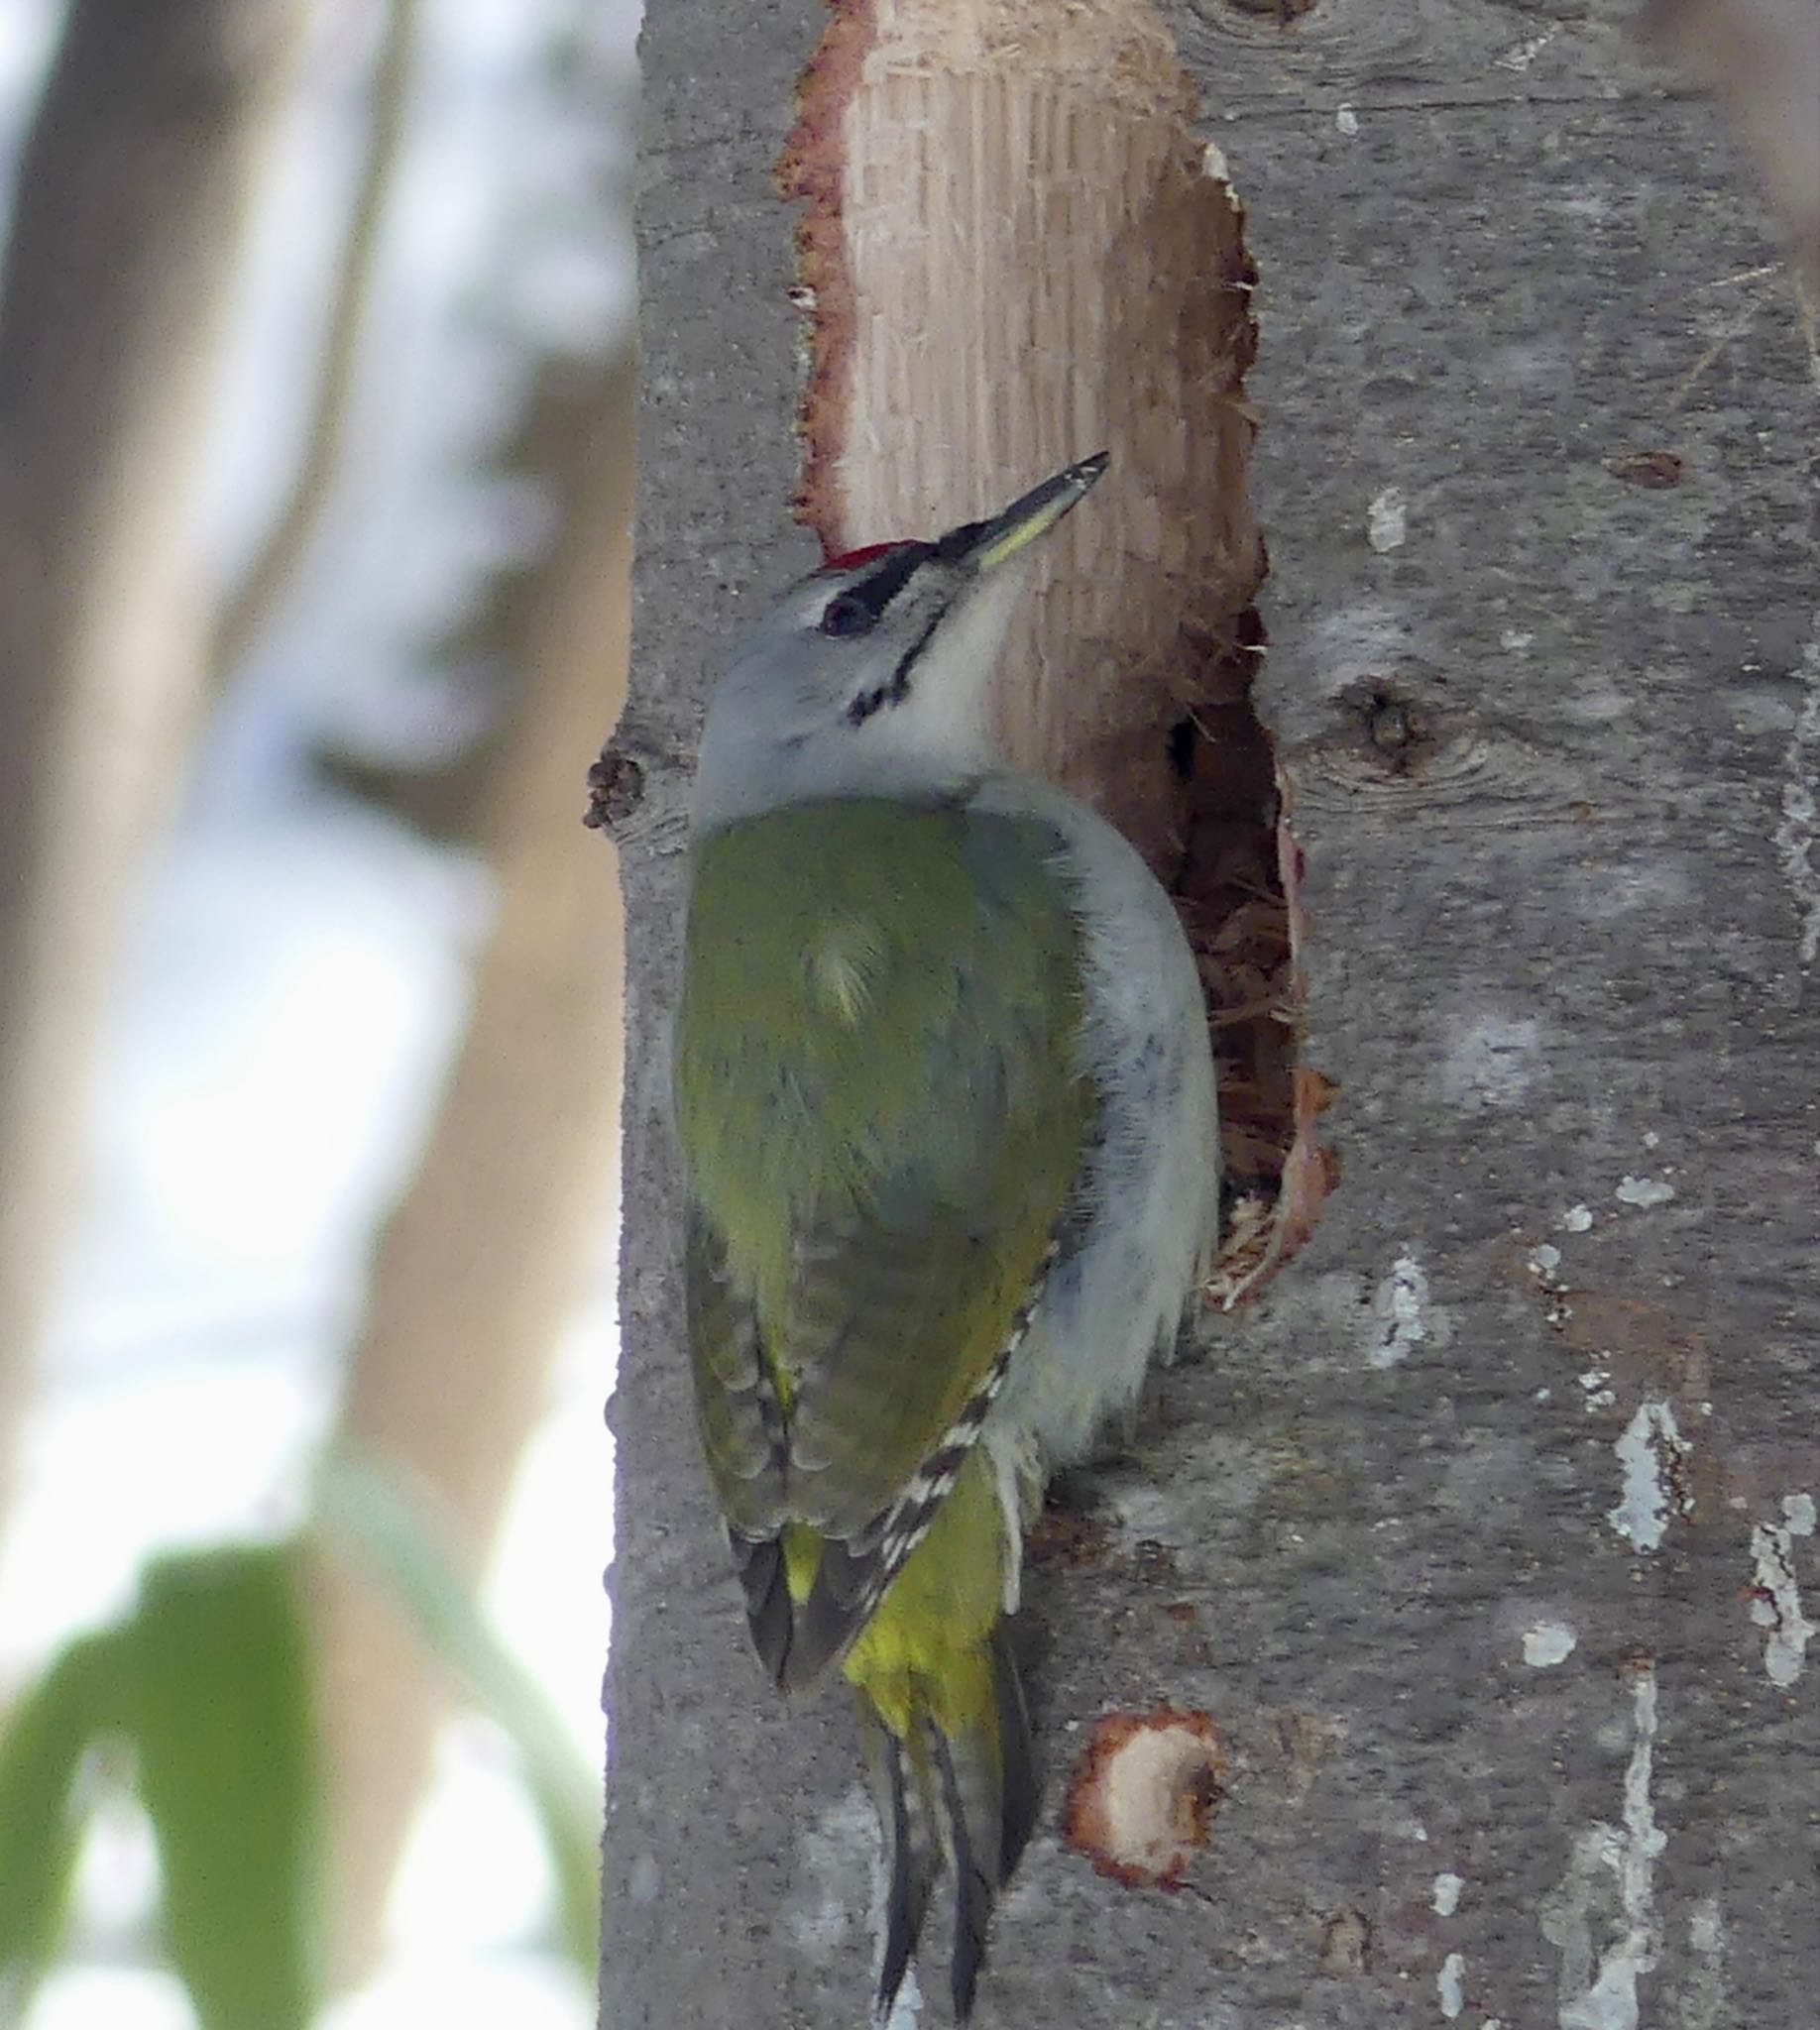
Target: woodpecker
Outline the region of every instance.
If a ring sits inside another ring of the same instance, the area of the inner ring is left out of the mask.
[[[1107,467],[1104,453],[1068,467],[987,520],[840,557],[794,586],[737,649],[710,706],[695,782],[689,902],[675,1059],[676,1107],[686,1178],[685,1292],[700,1437],[763,1666],[785,1692],[807,1690],[838,1666],[853,1684],[886,1854],[886,1895],[875,2009],[888,2017],[945,1866],[953,1879],[952,2004],[964,2024],[972,2007],[992,1908],[1035,1825],[1039,1792],[1026,1707],[1006,1629],[1018,1600],[1023,1531],[1053,1471],[1084,1456],[1107,1421],[1131,1409],[1152,1356],[1172,1343],[1215,1233],[1217,1191],[1216,1091],[1198,976],[1173,905],[1132,846],[1081,801],[1002,762],[987,732],[989,685],[1037,541],[1080,502]]]

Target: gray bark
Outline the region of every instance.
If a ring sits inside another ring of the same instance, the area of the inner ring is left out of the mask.
[[[1806,2022],[1820,1975],[1820,1643],[1803,1659],[1798,1594],[1820,1621],[1815,1247],[1820,1092],[1820,553],[1812,505],[1817,368],[1750,171],[1714,110],[1648,66],[1598,11],[1469,0],[1328,0],[1291,30],[1199,0],[1174,12],[1242,197],[1262,278],[1257,487],[1274,548],[1263,712],[1294,787],[1310,921],[1308,1061],[1341,1087],[1325,1126],[1345,1169],[1310,1246],[1257,1305],[1209,1322],[1201,1358],[1161,1377],[1132,1457],[1085,1478],[1104,1549],[1032,1581],[1036,1716],[1051,1808],[999,1914],[977,2021],[1108,2030],[1288,2030],[1289,2025],[1697,2030]],[[625,856],[631,939],[619,1511],[603,2014],[611,2028],[855,2025],[868,1997],[873,1838],[844,1698],[779,1707],[752,1660],[693,1446],[677,1294],[677,1197],[662,1038],[673,991],[682,859],[651,845]],[[768,177],[822,15],[812,0],[670,0],[646,26],[641,479],[632,715],[626,733],[659,813],[679,806],[706,681],[733,633],[811,554],[785,517],[794,472],[790,221]],[[1226,1792],[1185,1892],[1120,1888],[1062,1845],[1055,1805],[1090,1722],[1166,1702],[1210,1712],[1227,1743]]]

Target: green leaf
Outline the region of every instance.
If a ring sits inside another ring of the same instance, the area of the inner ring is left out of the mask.
[[[305,2030],[319,1994],[319,1771],[311,1693],[313,1660],[302,1630],[292,1547],[267,1544],[165,1556],[147,1567],[137,1615],[119,1634],[129,1657],[129,1730],[137,1749],[139,1791],[155,1833],[162,1862],[164,1927],[171,1960],[187,1986],[203,2030]]]
[[[499,1724],[516,1746],[556,1875],[562,1939],[569,1956],[590,1984],[599,1974],[599,1847],[602,1811],[600,1778],[575,1751],[570,1738],[542,1690],[494,1634],[441,1544],[430,1510],[394,1474],[369,1458],[343,1451],[326,1457],[317,1480],[317,1516],[326,1536],[398,1602],[427,1647],[458,1677],[475,1703]]]
[[[57,1954],[66,1920],[69,1887],[82,1824],[77,1777],[95,1735],[118,1717],[119,1638],[107,1632],[72,1641],[14,1707],[0,1736],[0,2026],[20,2021],[33,1988]]]

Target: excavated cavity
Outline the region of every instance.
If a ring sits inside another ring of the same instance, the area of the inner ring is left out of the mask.
[[[995,725],[1010,759],[1060,780],[1120,825],[1179,898],[1205,987],[1219,1071],[1225,1187],[1220,1256],[1209,1295],[1227,1306],[1254,1290],[1306,1239],[1334,1173],[1313,1126],[1329,1088],[1298,1059],[1302,992],[1296,851],[1268,735],[1251,702],[1264,639],[1255,605],[1268,563],[1247,489],[1248,450],[1258,422],[1243,386],[1257,343],[1243,212],[1218,155],[1194,136],[1198,96],[1151,0],[1115,0],[1060,11],[1040,0],[832,0],[833,21],[799,88],[798,119],[779,168],[780,187],[801,205],[794,300],[805,314],[800,513],[832,553],[972,519],[1060,466],[1105,447],[1112,463],[1091,504],[1048,538],[995,694]]]
[[[1257,714],[1252,690],[1267,642],[1257,614],[1240,615],[1234,643],[1209,659],[1206,687],[1176,733],[1176,752],[1184,780],[1184,849],[1174,886],[1206,992],[1219,1083],[1222,1154],[1222,1235],[1209,1296],[1227,1307],[1255,1292],[1308,1238],[1326,1193],[1337,1181],[1337,1161],[1317,1140],[1315,1123],[1333,1088],[1300,1059],[1305,988],[1301,965],[1306,920],[1298,897],[1300,858],[1268,732]]]

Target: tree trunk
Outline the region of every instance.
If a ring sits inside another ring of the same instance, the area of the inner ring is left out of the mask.
[[[1816,368],[1750,170],[1714,111],[1649,69],[1606,16],[1469,0],[1270,8],[1182,0],[1169,11],[1241,199],[1260,276],[1254,487],[1273,547],[1261,704],[1301,846],[1306,1066],[1339,1087],[1321,1128],[1344,1167],[1308,1247],[1257,1301],[1207,1318],[1203,1357],[1160,1377],[1132,1457],[1082,1478],[1071,1555],[1043,1560],[1031,1583],[1036,1720],[1051,1808],[999,1911],[977,2021],[1089,2030],[1282,2030],[1285,2025],[1703,2030],[1806,2021],[1820,1969],[1812,1816],[1820,1703],[1807,1647],[1817,1562],[1815,1064],[1820,1061],[1820,555],[1811,504]],[[663,1039],[674,989],[683,859],[654,846],[626,853],[630,963],[618,1533],[603,2012],[611,2026],[851,2026],[868,1996],[875,1835],[844,1698],[778,1705],[751,1656],[695,1450],[677,1290],[679,1208]],[[655,820],[679,813],[705,687],[737,632],[814,553],[786,521],[796,471],[792,218],[769,181],[824,16],[813,0],[688,0],[646,24],[638,671],[626,733]],[[1108,1880],[1063,1838],[1058,1805],[1094,1722],[1169,1706],[1211,1717],[1226,1762],[1206,1841],[1175,1893]]]
[[[207,616],[187,510],[198,475],[225,301],[240,253],[256,155],[284,82],[306,0],[76,0],[21,167],[0,309],[0,1514],[13,1437],[66,1231],[79,1166],[86,1073],[136,880],[179,780],[204,674]]]
[[[622,914],[613,876],[582,825],[585,765],[623,701],[627,646],[631,472],[631,367],[620,363],[585,395],[546,395],[522,443],[528,469],[553,478],[562,530],[553,557],[518,588],[512,635],[523,681],[511,734],[497,764],[481,841],[499,880],[494,923],[479,968],[469,1026],[419,1168],[376,1248],[364,1325],[350,1357],[336,1441],[408,1476],[450,1527],[449,1550],[470,1577],[479,1571],[537,1413],[563,1320],[607,1230],[621,1090]],[[337,1561],[315,1567],[330,1798],[332,1934],[340,1976],[355,1979],[374,1954],[400,1847],[422,1789],[442,1701],[436,1670],[398,1611]]]

